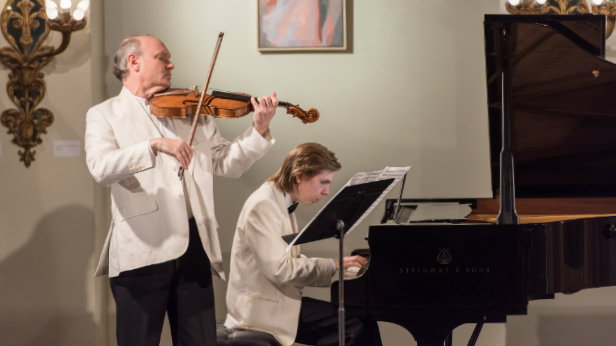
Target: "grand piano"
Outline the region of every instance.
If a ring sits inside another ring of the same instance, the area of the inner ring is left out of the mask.
[[[353,314],[371,314],[376,320],[391,322],[405,327],[420,345],[443,345],[455,327],[465,323],[477,323],[469,344],[473,345],[484,322],[505,322],[508,315],[526,315],[529,301],[554,298],[556,293],[573,293],[583,289],[616,285],[616,66],[605,59],[605,17],[592,15],[486,15],[484,21],[493,198],[471,200],[472,212],[464,219],[394,223],[405,200],[388,200],[383,224],[370,226],[368,240],[370,261],[366,271],[354,279],[344,281],[345,309]],[[332,286],[332,302],[338,302],[338,284]]]

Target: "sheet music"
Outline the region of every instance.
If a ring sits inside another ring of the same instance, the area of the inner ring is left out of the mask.
[[[346,186],[354,185],[364,183],[381,180],[393,178],[397,180],[401,179],[408,171],[410,168],[410,166],[402,167],[390,167],[388,166],[381,170],[369,172],[359,172],[354,175],[345,185]]]
[[[351,231],[370,213],[409,170],[411,166],[399,167],[392,167],[386,166],[383,170],[368,172],[357,172],[344,186],[352,185],[394,178],[394,180],[375,201],[353,225],[348,229],[347,233]]]
[[[373,203],[358,219],[346,232],[347,233],[351,232],[380,202],[388,193],[404,176],[407,173],[411,166],[399,167],[391,167],[387,166],[382,170],[367,172],[359,172],[352,176],[347,182],[330,200],[334,200],[339,193],[347,186],[349,186],[388,179],[395,179]],[[306,225],[298,234],[294,240],[288,245],[286,251],[289,251],[299,237],[308,227],[321,213],[326,208],[329,203],[328,201],[319,211]]]

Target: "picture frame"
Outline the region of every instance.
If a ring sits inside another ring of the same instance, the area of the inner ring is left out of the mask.
[[[348,31],[347,24],[347,0],[258,0],[258,50],[262,52],[323,51],[346,51]]]

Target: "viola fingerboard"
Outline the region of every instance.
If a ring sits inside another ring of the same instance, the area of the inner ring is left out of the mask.
[[[218,90],[214,90],[213,92],[212,90],[212,96],[214,97],[234,100],[246,102],[250,102],[252,96],[250,95],[227,92]],[[279,101],[279,106],[287,107],[291,106],[295,106],[294,105],[288,102],[283,101]]]

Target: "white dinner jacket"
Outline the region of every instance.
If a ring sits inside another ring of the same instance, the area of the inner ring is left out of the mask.
[[[276,188],[271,182],[266,182],[247,199],[240,214],[234,236],[231,254],[231,264],[226,299],[228,315],[225,323],[226,327],[238,327],[271,333],[283,345],[290,345],[295,341],[300,311],[303,286],[329,286],[335,271],[329,258],[309,258],[299,253],[299,246],[292,247],[290,251],[286,252],[287,244],[280,236],[298,232],[295,214],[288,214],[284,193]]]
[[[91,174],[97,182],[111,187],[111,208],[112,220],[96,273],[98,275],[107,274],[112,278],[121,272],[171,260],[180,257],[187,248],[189,239],[187,206],[182,183],[179,179],[177,172],[179,165],[176,159],[166,154],[152,155],[148,140],[163,136],[145,110],[127,89],[123,88],[119,95],[90,108],[87,114],[85,140],[86,163]],[[244,172],[272,146],[275,140],[263,138],[252,126],[231,143],[223,138],[211,117],[207,116],[200,120],[193,142],[194,154],[188,169],[183,173],[193,215],[196,221],[203,246],[216,274],[224,279],[224,274],[215,215],[213,193],[213,174],[229,177],[238,177]],[[188,140],[192,119],[173,119],[178,137]]]

